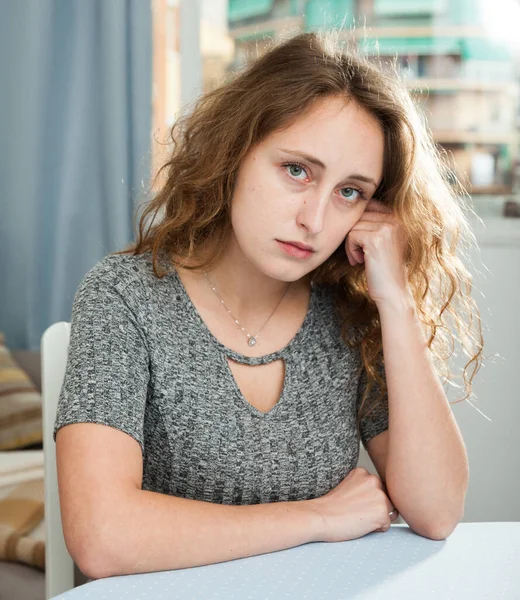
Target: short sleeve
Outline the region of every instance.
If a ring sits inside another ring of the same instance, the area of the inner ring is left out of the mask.
[[[143,431],[144,415],[149,383],[149,361],[147,343],[135,315],[125,300],[125,294],[119,291],[106,275],[106,271],[98,270],[94,267],[85,277],[78,288],[73,301],[69,347],[65,375],[60,393],[54,427],[54,440],[59,429],[68,424],[84,422],[99,423],[116,428],[128,434],[138,442],[143,450]]]
[[[381,400],[379,400],[377,406],[365,417],[361,420],[360,427],[360,432],[361,440],[365,449],[368,441],[379,434],[388,429],[389,424],[388,397],[386,393]],[[363,369],[359,378],[357,394],[357,412],[360,409],[362,398],[367,386],[367,374],[365,369]],[[372,387],[370,394],[365,403],[363,411],[370,410],[374,402],[378,398],[381,389],[377,382]],[[380,372],[383,377],[385,377],[384,367],[381,367]]]

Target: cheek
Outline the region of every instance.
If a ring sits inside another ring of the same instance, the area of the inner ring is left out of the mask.
[[[332,251],[338,247],[343,242],[350,231],[359,219],[356,214],[355,218],[351,215],[342,218],[337,215],[332,220],[326,237],[327,239],[327,246]]]
[[[232,225],[236,238],[240,241],[241,245],[246,244],[246,245],[253,244],[257,247],[258,242],[262,237],[262,233],[269,222],[269,213],[264,202],[262,185],[244,187],[240,190],[234,196],[231,209],[231,219]]]
[[[262,183],[257,182],[237,188],[233,198],[231,212],[233,223],[239,225],[243,229],[252,229],[256,230],[260,227],[271,226],[279,220],[284,218],[284,206],[283,197],[280,193],[270,182]]]

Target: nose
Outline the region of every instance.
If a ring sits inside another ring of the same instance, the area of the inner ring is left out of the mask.
[[[297,222],[298,226],[304,228],[308,234],[316,235],[322,232],[324,227],[325,216],[328,200],[328,193],[320,193],[317,189],[314,193],[309,193],[304,196],[299,207],[297,218]]]

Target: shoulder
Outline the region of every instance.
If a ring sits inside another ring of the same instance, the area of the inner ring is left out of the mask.
[[[139,274],[143,272],[145,266],[143,263],[145,259],[144,255],[138,256],[115,254],[110,254],[103,258],[86,272],[80,284],[85,285],[103,284],[108,286],[112,286],[122,293],[126,288],[140,279]]]
[[[111,254],[104,257],[87,272],[80,283],[79,290],[87,288],[99,288],[110,289],[126,297],[137,295],[148,294],[154,286],[160,285],[163,280],[155,275],[151,254],[145,253],[139,255],[123,254]]]
[[[164,285],[163,280],[168,280],[167,276],[162,280],[156,276],[153,270],[151,255],[110,254],[104,257],[85,274],[75,293],[71,314],[72,329],[71,333],[87,347],[91,337],[97,340],[118,337],[125,340],[125,344],[129,343],[132,332],[136,332],[135,340],[139,338],[147,344],[148,333],[154,326],[154,307],[162,303],[153,303],[157,292],[154,286]]]
[[[79,284],[74,297],[72,310],[73,316],[95,313],[102,321],[121,311],[126,312],[130,311],[137,320],[146,319],[161,292],[168,298],[171,294],[164,294],[164,288],[171,285],[171,275],[166,275],[161,278],[157,277],[154,272],[151,254],[132,255],[128,254],[111,254],[104,257],[87,272]]]

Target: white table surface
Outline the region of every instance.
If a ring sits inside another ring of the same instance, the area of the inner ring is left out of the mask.
[[[299,599],[415,600],[520,600],[520,522],[500,522],[496,523],[461,523],[445,541],[433,541],[413,533],[407,525],[392,525],[389,531],[369,534],[359,539],[340,543],[311,543],[286,550],[210,565],[179,570],[114,577],[93,581],[54,598],[62,600],[134,600],[215,599],[260,600]]]

